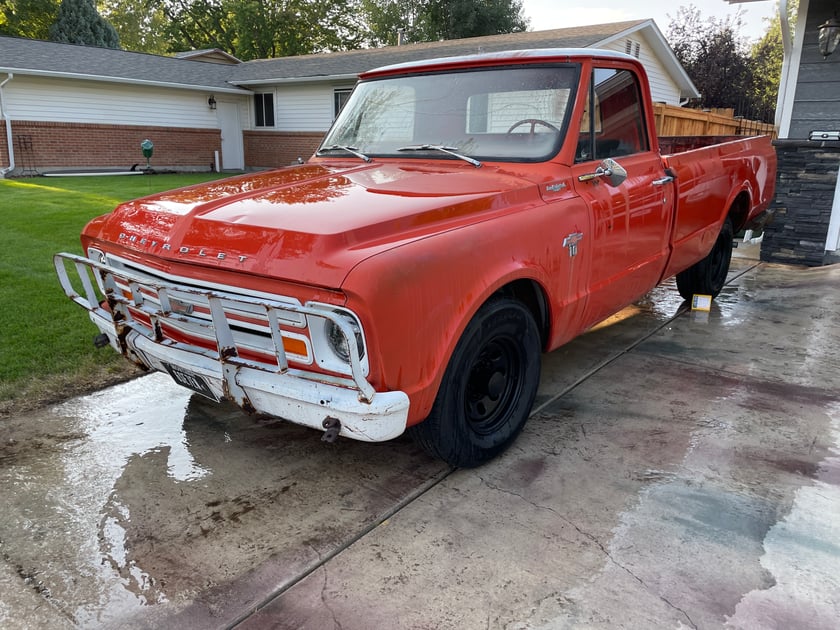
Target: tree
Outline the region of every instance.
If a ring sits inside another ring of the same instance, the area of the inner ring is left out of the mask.
[[[359,33],[364,31],[357,22],[359,12],[352,9],[355,2],[336,3],[331,0],[105,0],[108,5],[118,11],[118,2],[146,4],[146,15],[160,16],[164,26],[156,31],[164,37],[151,37],[148,24],[137,24],[127,20],[119,20],[134,34],[131,41],[166,42],[168,53],[194,49],[219,48],[243,60],[305,54],[355,48],[362,44]]]
[[[703,96],[694,106],[706,108],[722,107],[735,109],[735,114],[749,119],[772,123],[774,119],[776,99],[779,85],[783,55],[778,7],[775,18],[769,21],[768,30],[759,41],[750,46],[746,40],[738,35],[744,25],[739,11],[734,18],[704,20],[696,7],[690,5],[679,9],[677,17],[670,22],[667,38],[677,57]],[[792,25],[798,2],[792,2],[790,8]]]
[[[429,40],[442,39],[455,39],[526,31],[529,22],[522,16],[522,0],[430,0],[427,4],[427,36]]]
[[[58,10],[58,0],[1,0],[0,5],[0,35],[4,35],[46,40],[49,36],[50,27],[55,21]]]
[[[110,48],[119,48],[119,38],[113,26],[100,16],[95,7],[92,0],[62,0],[58,10],[57,19],[50,29],[49,34],[50,40],[63,43],[79,44]]]
[[[147,0],[103,0],[99,5],[101,14],[114,28],[118,35],[121,47],[127,50],[157,54],[166,54],[170,52],[169,21],[159,6]]]
[[[405,42],[435,41],[525,31],[529,24],[522,14],[522,0],[362,0],[360,8],[368,29],[367,40],[370,45],[396,45],[399,32],[403,33]]]
[[[770,116],[765,116],[765,122],[773,122],[781,76],[783,61],[783,53],[781,16],[778,5],[775,16],[769,20],[768,28],[763,37],[753,45],[750,52],[753,81],[753,97],[758,106]],[[791,0],[788,5],[788,16],[789,24],[794,24],[798,8],[798,0]]]
[[[117,46],[107,32],[112,24],[124,49],[161,54],[198,49],[219,48],[243,60],[346,50],[367,46],[395,45],[401,29],[408,43],[524,31],[529,24],[522,14],[522,0],[346,0],[340,3],[333,0],[97,0],[103,15],[97,14],[92,0],[62,0],[60,11],[57,0],[0,0],[0,33],[70,42]]]
[[[359,25],[354,23],[356,12],[352,10],[352,3],[337,3],[330,0],[276,0],[269,2],[258,0],[231,1],[228,8],[236,38],[236,56],[242,59],[270,58],[358,48],[361,42]]]
[[[744,97],[750,93],[751,74],[745,41],[736,34],[743,28],[741,15],[737,12],[734,18],[704,20],[696,7],[680,7],[676,19],[672,19],[667,37],[677,57],[702,95],[698,105],[704,108],[735,108],[737,115],[744,106]]]

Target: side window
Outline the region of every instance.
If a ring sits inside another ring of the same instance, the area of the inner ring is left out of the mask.
[[[635,74],[628,70],[596,68],[593,73],[584,116],[581,125],[576,162],[624,156],[648,150],[650,145],[647,135],[640,89]]]
[[[275,127],[273,93],[259,93],[254,95],[255,111],[255,127]]]

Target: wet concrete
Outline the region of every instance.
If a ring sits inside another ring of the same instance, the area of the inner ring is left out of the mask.
[[[503,628],[507,630],[570,628],[837,628],[840,610],[840,268],[804,269],[768,265],[737,258],[728,285],[708,314],[689,313],[669,284],[544,360],[544,375],[533,417],[511,450],[477,470],[454,471],[426,456],[405,439],[378,446],[347,441],[327,446],[312,432],[281,422],[246,416],[234,408],[206,402],[156,374],[7,423],[0,442],[0,484],[5,502],[0,517],[0,628],[212,628]]]

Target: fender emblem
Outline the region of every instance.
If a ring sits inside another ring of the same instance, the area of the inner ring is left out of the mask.
[[[583,238],[583,233],[577,232],[569,234],[563,241],[563,247],[569,248],[569,253],[570,257],[576,256],[578,252],[578,244]]]

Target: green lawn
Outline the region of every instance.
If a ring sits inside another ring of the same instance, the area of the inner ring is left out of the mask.
[[[128,375],[127,362],[109,348],[96,350],[91,342],[96,330],[84,310],[71,303],[59,286],[51,258],[58,250],[82,254],[79,233],[89,220],[112,209],[121,201],[217,178],[219,174],[196,174],[83,177],[45,177],[0,181],[0,412],[15,407],[28,408],[39,402],[49,402],[91,387],[101,380]]]

